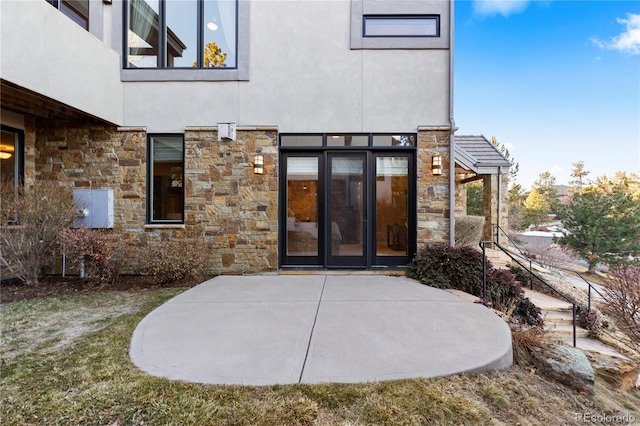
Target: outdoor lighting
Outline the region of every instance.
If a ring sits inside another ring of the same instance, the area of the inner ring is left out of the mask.
[[[443,158],[440,156],[433,156],[432,159],[432,173],[434,176],[438,176],[442,174],[443,166]]]
[[[255,155],[254,157],[254,161],[253,166],[254,174],[258,174],[260,175],[264,174],[264,159],[263,155]]]

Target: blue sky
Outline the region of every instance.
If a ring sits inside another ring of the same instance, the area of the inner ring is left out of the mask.
[[[549,171],[560,185],[569,183],[573,163],[583,160],[590,179],[620,171],[640,173],[640,1],[596,1],[458,0],[455,7],[455,92],[454,105],[457,134],[483,134],[489,139],[494,136],[508,148],[521,167],[516,179],[524,188],[529,188],[542,172]]]

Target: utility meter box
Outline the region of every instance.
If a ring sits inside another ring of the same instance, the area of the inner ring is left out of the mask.
[[[90,228],[113,228],[114,224],[114,194],[113,189],[75,189],[73,192],[73,198],[76,205],[76,210],[74,220],[74,228],[79,228],[83,227]]]

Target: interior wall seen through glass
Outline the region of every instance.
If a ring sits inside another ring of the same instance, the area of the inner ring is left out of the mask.
[[[172,136],[158,136],[150,139],[152,157],[151,164],[152,187],[151,192],[152,196],[151,205],[151,221],[182,221],[184,208],[183,182],[184,170],[183,141],[182,137]]]

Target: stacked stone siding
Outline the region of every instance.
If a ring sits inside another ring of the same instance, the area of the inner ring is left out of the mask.
[[[56,180],[72,188],[114,188],[114,227],[112,231],[125,242],[131,272],[135,272],[136,258],[142,255],[146,247],[155,242],[198,240],[208,247],[209,268],[212,274],[234,274],[276,270],[278,265],[277,127],[238,128],[236,141],[218,141],[216,128],[185,128],[185,219],[183,225],[147,225],[146,220],[147,190],[147,133],[145,128],[119,128],[100,125],[77,125],[55,121],[45,121],[27,130],[25,140],[25,176],[28,183],[33,177]],[[262,176],[253,174],[253,156],[261,153],[265,160],[265,172]]]
[[[450,190],[449,185],[449,149],[450,133],[448,128],[420,128],[418,134],[417,161],[417,247],[418,253],[427,246],[436,243],[449,243],[449,222],[450,218],[449,197]],[[442,175],[436,177],[432,173],[432,158],[436,155],[443,157],[443,168]]]
[[[237,127],[237,141],[218,141],[217,128],[188,127],[184,130],[185,144],[185,211],[184,224],[147,224],[147,132],[145,128],[121,128],[97,124],[75,124],[58,120],[26,121],[25,150],[25,177],[28,184],[36,178],[55,180],[68,187],[97,189],[112,188],[114,193],[114,232],[125,244],[131,272],[135,272],[136,262],[151,244],[184,241],[199,241],[206,246],[209,269],[212,274],[234,274],[273,271],[278,269],[278,153],[276,127]],[[449,128],[419,128],[417,154],[417,235],[418,251],[433,243],[449,243]],[[444,166],[442,176],[433,176],[431,167],[433,155],[443,156]],[[253,159],[256,154],[264,155],[264,175],[253,174]]]

